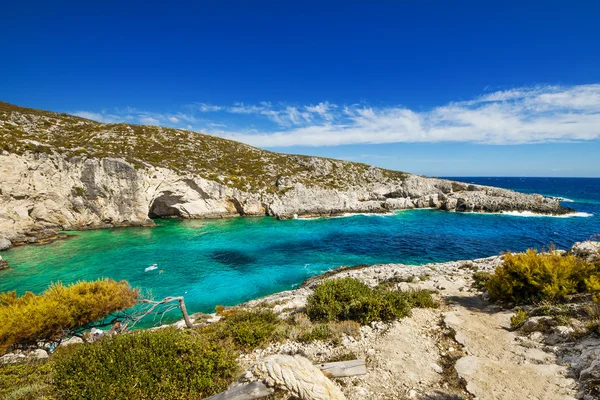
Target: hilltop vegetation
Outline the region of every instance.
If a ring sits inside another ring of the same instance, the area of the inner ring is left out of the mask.
[[[191,131],[152,126],[144,126],[124,123],[114,124],[105,124],[66,114],[31,109],[0,102],[0,149],[17,154],[28,152],[41,153],[57,153],[72,157],[102,158],[106,157],[123,158],[137,167],[150,166],[167,168],[182,173],[188,173],[244,190],[276,192],[280,190],[277,183],[281,177],[293,177],[294,181],[305,185],[343,189],[355,185],[362,185],[376,180],[383,184],[388,180],[405,178],[405,173],[371,167],[365,164],[327,159],[328,163],[315,163],[315,157],[281,154],[263,150],[237,142]],[[377,170],[376,178],[370,179],[369,170]]]

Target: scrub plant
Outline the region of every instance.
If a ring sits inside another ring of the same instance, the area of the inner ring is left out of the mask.
[[[505,303],[522,304],[534,303],[542,301],[563,301],[569,296],[579,293],[585,292],[588,287],[595,287],[591,277],[597,270],[595,266],[571,254],[563,255],[553,251],[546,253],[539,253],[532,248],[523,253],[507,253],[503,256],[504,264],[497,267],[485,285],[491,298],[497,301]]]
[[[409,316],[413,307],[436,307],[437,303],[433,299],[430,291],[422,290],[403,291],[389,290],[389,284],[374,289],[356,279],[347,277],[339,279],[328,280],[318,285],[308,299],[306,308],[309,318],[313,321],[326,322],[352,320],[364,325],[376,321],[388,321]]]
[[[37,295],[29,291],[19,298],[15,291],[0,293],[0,352],[5,351],[11,347],[36,347],[40,342],[49,343],[58,342],[66,337],[80,334],[94,326],[110,325],[120,318],[113,314],[133,306],[138,302],[138,292],[130,287],[126,281],[117,282],[110,279],[101,279],[93,282],[79,282],[66,286],[60,283],[53,284],[41,294]]]

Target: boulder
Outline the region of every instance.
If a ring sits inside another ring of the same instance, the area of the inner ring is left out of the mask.
[[[9,353],[0,357],[0,365],[5,364],[11,364],[26,361],[27,357],[24,354],[20,353]]]
[[[536,332],[546,332],[552,327],[557,325],[557,323],[552,317],[544,316],[538,316],[536,317],[532,317],[525,321],[521,328],[522,331],[527,333]]]
[[[12,245],[11,241],[3,237],[0,237],[0,251],[6,250],[12,247]]]
[[[44,359],[48,359],[49,357],[48,353],[45,350],[41,349],[35,349],[29,353],[29,358],[37,359],[39,360]]]
[[[5,260],[4,261],[0,255],[0,270],[1,270],[9,268],[9,267],[8,263]]]
[[[573,245],[569,251],[572,255],[573,254],[578,257],[584,258],[588,261],[593,261],[598,258],[600,258],[600,242],[592,241],[585,241],[583,242],[578,242]]]

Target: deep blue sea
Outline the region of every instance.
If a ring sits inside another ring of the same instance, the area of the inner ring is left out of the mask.
[[[72,238],[47,245],[17,247],[1,254],[13,268],[0,272],[0,291],[15,290],[41,292],[50,282],[59,281],[65,283],[107,277],[126,280],[157,298],[173,295],[184,295],[189,311],[210,312],[217,305],[231,305],[279,291],[295,287],[309,277],[342,265],[389,263],[415,264],[492,256],[507,250],[520,251],[533,247],[540,248],[554,244],[559,248],[569,248],[573,242],[588,239],[600,232],[600,179],[548,178],[452,178],[463,181],[501,187],[526,192],[562,197],[565,205],[578,211],[577,216],[559,217],[456,213],[431,210],[400,211],[390,215],[361,215],[333,218],[279,221],[272,218],[236,218],[220,220],[156,220],[158,226],[151,228],[126,228],[68,233]]]

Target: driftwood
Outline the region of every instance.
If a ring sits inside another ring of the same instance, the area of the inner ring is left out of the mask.
[[[167,304],[173,302],[177,302],[179,303],[178,307],[182,314],[187,328],[193,328],[193,325],[188,315],[183,296],[178,297],[167,297],[159,301],[155,301],[146,299],[141,300],[139,303],[151,305],[148,309],[144,310],[135,320],[134,324],[129,328],[131,328],[139,321],[146,316],[152,314],[156,308],[162,305]],[[164,311],[164,309],[161,314],[165,314],[168,310]]]
[[[205,399],[206,400],[250,400],[262,398],[270,395],[274,393],[274,389],[268,387],[262,382],[256,381],[251,383],[235,387],[226,391]],[[346,377],[366,374],[367,372],[364,359],[319,364],[314,365],[321,370],[326,377],[333,378]]]

